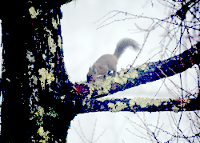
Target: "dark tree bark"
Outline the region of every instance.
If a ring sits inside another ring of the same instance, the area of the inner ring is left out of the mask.
[[[63,56],[62,41],[60,21],[62,14],[60,10],[61,4],[47,1],[33,2],[29,1],[19,1],[10,4],[11,6],[7,13],[1,14],[2,24],[2,31],[3,39],[2,37],[3,49],[3,67],[1,88],[3,93],[2,112],[2,137],[1,142],[7,142],[11,143],[18,142],[33,142],[46,141],[54,143],[56,142],[66,142],[67,131],[70,125],[70,122],[76,114],[73,102],[74,95],[72,91],[72,86],[65,71]]]

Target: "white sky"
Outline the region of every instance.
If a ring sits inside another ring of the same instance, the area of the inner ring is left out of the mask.
[[[63,43],[66,68],[73,82],[84,81],[86,80],[86,75],[90,66],[102,55],[107,53],[111,54],[114,53],[115,47],[117,43],[120,39],[125,37],[135,39],[141,46],[144,42],[145,36],[146,36],[144,32],[138,33],[133,33],[133,31],[138,31],[135,25],[136,24],[141,28],[148,28],[152,22],[152,20],[146,19],[135,19],[118,22],[113,23],[97,30],[98,26],[107,19],[115,14],[111,13],[102,19],[101,18],[113,10],[117,10],[127,12],[132,14],[153,17],[163,19],[167,17],[169,12],[168,10],[156,1],[153,1],[153,8],[150,0],[144,0],[140,1],[136,0],[79,0],[62,6],[63,18],[61,22],[63,39],[64,45]],[[127,116],[131,120],[143,126],[136,114],[126,112],[116,113],[101,112],[101,113],[80,114],[73,120],[71,129],[69,130],[68,141],[70,143],[84,142],[89,143],[89,141],[93,143],[101,134],[105,130],[105,132],[96,143],[127,143],[138,142],[147,143],[152,142],[137,137],[126,130],[127,128],[138,135],[145,137],[138,132],[140,129],[142,133],[146,134],[147,132],[138,127],[139,129],[135,129],[126,118]],[[112,95],[114,97],[153,97],[161,86],[161,90],[157,94],[156,98],[166,98],[173,97],[164,85],[162,86],[162,80],[161,80],[143,85]],[[163,48],[160,43],[166,32],[161,28],[157,28],[151,32],[141,54],[134,65],[141,65]],[[172,126],[175,128],[173,121],[170,121],[172,116],[176,116],[177,121],[179,119],[180,113],[176,114],[168,112],[160,112],[159,127],[163,124],[162,129],[168,132],[176,133],[176,129],[172,131]],[[126,67],[126,65],[131,64],[137,54],[129,48],[118,61],[118,70]],[[188,73],[192,74],[196,77],[195,71],[190,69],[187,74],[182,74],[184,88],[192,90],[196,85],[195,80]],[[137,113],[142,119],[145,115],[148,124],[156,125],[159,113]],[[173,94],[180,95],[180,91],[175,88],[175,85],[166,79],[165,82],[168,88],[172,90]],[[120,14],[115,17],[106,21],[104,24],[126,17],[125,14]],[[182,128],[186,129],[189,125],[185,115],[181,122]],[[159,138],[161,142],[166,141],[166,137],[169,138],[166,134],[160,131]],[[169,78],[176,84],[180,85],[180,80],[179,82],[180,75]],[[168,48],[172,51],[175,46],[176,42],[173,38]],[[158,61],[160,58],[160,53],[151,60],[152,61]],[[93,131],[96,119],[97,119],[96,126],[94,133],[93,140],[92,137]],[[170,39],[165,39],[166,44]],[[188,136],[190,131],[186,130]],[[78,136],[80,135],[83,139],[83,140]],[[163,59],[169,58],[168,56]]]
[[[104,24],[112,22],[114,20],[118,20],[125,17],[129,18],[132,16],[125,16],[125,14],[119,14],[115,17],[105,21],[107,18],[112,17],[114,13],[111,13],[102,19],[101,18],[113,10],[117,10],[136,15],[140,15],[163,19],[168,16],[169,10],[156,1],[152,1],[154,6],[149,0],[82,0],[78,0],[62,6],[63,18],[61,22],[63,41],[64,57],[66,68],[72,82],[85,81],[87,72],[89,68],[101,55],[109,53],[110,54],[114,53],[115,47],[119,40],[125,37],[134,39],[142,46],[145,39],[146,33],[142,32],[139,33],[135,25],[136,24],[143,29],[148,28],[153,21],[149,19],[135,19],[122,21],[113,23],[97,30],[98,26],[104,21]],[[181,113],[175,114],[170,112],[152,113],[139,113],[135,114],[127,112],[115,113],[102,112],[100,113],[96,113],[80,114],[72,121],[72,125],[68,137],[68,143],[89,143],[89,141],[93,143],[101,134],[105,130],[106,130],[96,143],[130,143],[134,142],[147,143],[152,142],[137,137],[125,129],[127,128],[131,131],[144,137],[137,131],[139,130],[146,135],[147,132],[138,127],[138,129],[134,128],[126,117],[135,122],[143,126],[137,115],[138,115],[143,119],[145,116],[148,123],[156,126],[158,115],[160,114],[158,127],[162,125],[162,128],[168,132],[175,133],[176,129],[172,131],[172,125],[175,129],[174,123],[171,118],[172,116],[176,116],[178,121]],[[165,82],[167,86],[161,84],[163,80],[157,81],[136,87],[130,89],[110,96],[117,97],[153,97],[158,92],[156,98],[173,98],[172,94],[166,89],[168,88],[172,90],[174,95],[180,95],[180,90],[176,89],[174,84],[170,82],[167,78]],[[141,65],[156,54],[158,55],[150,60],[152,61],[156,61],[160,60],[161,55],[157,53],[163,49],[160,43],[166,33],[163,29],[159,27],[153,30],[150,34],[144,46],[142,51],[134,65]],[[196,85],[196,74],[193,68],[182,74],[183,80],[183,88],[187,90],[193,90]],[[136,52],[129,49],[127,50],[118,61],[117,69],[125,68],[127,65],[132,63],[137,54]],[[190,126],[185,115],[181,122],[181,127],[185,129]],[[169,78],[176,84],[180,86],[180,76],[178,75]],[[159,138],[163,143],[169,136],[160,131]],[[172,51],[176,44],[174,37],[168,48]],[[92,137],[93,131],[96,118],[97,120],[94,132],[93,140]],[[81,135],[84,141],[78,136],[77,132]],[[167,42],[170,39],[165,39],[165,46]],[[166,24],[161,26],[166,28]],[[184,131],[189,134],[188,130]],[[197,91],[194,89],[193,93]],[[160,92],[158,91],[161,86]],[[82,132],[83,132],[85,137],[84,138]],[[165,59],[170,57],[164,57]],[[194,79],[191,75],[195,77]]]
[[[124,37],[131,38],[137,41],[142,47],[146,34],[147,33],[142,32],[138,33],[134,33],[131,31],[138,31],[135,25],[136,24],[144,29],[148,27],[152,24],[152,20],[146,19],[135,19],[118,22],[116,22],[97,30],[98,26],[109,17],[111,17],[113,14],[108,15],[108,16],[99,22],[94,23],[110,12],[114,10],[118,10],[137,15],[140,15],[163,19],[167,17],[169,12],[166,8],[157,2],[153,0],[153,8],[150,1],[146,0],[139,1],[133,0],[90,0],[82,1],[84,0],[79,0],[62,6],[63,18],[61,22],[63,39],[64,44],[63,44],[66,68],[72,82],[84,81],[86,80],[86,76],[90,66],[103,54],[110,54],[114,53],[115,48],[118,41]],[[151,61],[156,61],[160,60],[161,55],[157,53],[163,50],[165,52],[161,44],[166,44],[169,40],[168,38],[160,43],[166,33],[162,28],[159,27],[151,32],[144,46],[142,51],[134,65],[140,65],[146,62],[150,58],[152,58]],[[159,80],[145,85],[141,85],[125,91],[123,91],[123,95],[138,96],[151,96],[153,97],[160,87],[162,80]],[[136,52],[130,49],[128,49],[121,57],[118,62],[117,69],[126,68],[127,64],[132,64],[137,54]],[[163,85],[157,96],[159,98],[167,95],[171,97],[165,86]],[[168,47],[171,51],[167,51],[168,55],[175,48],[176,42],[173,38]],[[106,23],[123,18],[125,18],[125,14],[120,14],[114,18],[109,20]],[[180,85],[179,77],[181,76],[177,75],[170,78],[177,84]],[[174,84],[166,80],[167,86],[170,88],[174,88]],[[194,78],[188,77],[186,82],[194,83]],[[184,78],[189,75],[182,75]],[[153,59],[152,57],[156,54],[157,54]],[[187,83],[183,81],[183,85]],[[167,26],[161,25],[165,28]],[[114,97],[119,96],[115,94]],[[165,59],[170,57],[164,57]],[[129,18],[131,16],[126,16]],[[185,50],[184,48],[181,49]],[[180,95],[179,93],[176,94]]]

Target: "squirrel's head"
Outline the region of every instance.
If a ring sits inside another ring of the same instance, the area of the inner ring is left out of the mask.
[[[97,70],[95,68],[91,67],[90,66],[89,71],[87,75],[87,82],[95,82],[95,81],[97,77]]]

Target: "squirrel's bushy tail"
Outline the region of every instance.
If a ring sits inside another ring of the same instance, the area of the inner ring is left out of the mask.
[[[139,44],[134,40],[129,38],[125,38],[119,41],[115,50],[114,54],[119,60],[119,58],[128,46],[132,46],[134,50],[137,50],[135,51],[139,50]]]

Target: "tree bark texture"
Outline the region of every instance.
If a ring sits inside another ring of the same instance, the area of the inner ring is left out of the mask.
[[[65,71],[63,55],[62,41],[60,21],[62,17],[62,13],[60,9],[60,5],[52,2],[42,1],[39,2],[25,1],[12,3],[8,13],[1,14],[2,24],[2,32],[3,54],[2,89],[3,94],[2,111],[2,143],[7,142],[11,143],[18,142],[50,142],[55,143],[66,142],[67,131],[70,125],[70,122],[76,114],[74,106],[72,101],[74,97],[71,86],[71,84]]]

